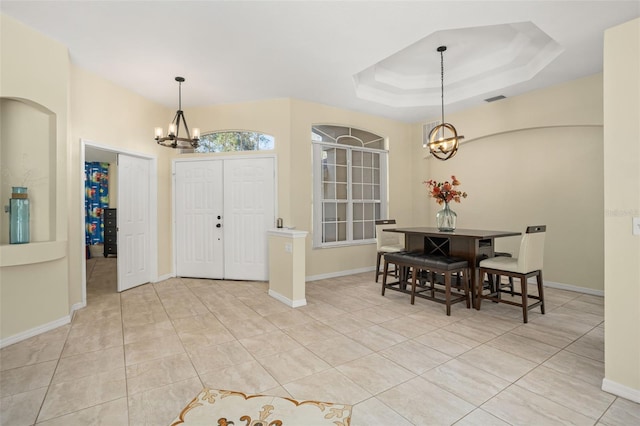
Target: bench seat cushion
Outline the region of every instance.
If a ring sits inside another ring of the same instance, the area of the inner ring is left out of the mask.
[[[390,263],[398,263],[411,265],[423,269],[436,269],[442,271],[446,271],[462,269],[468,267],[468,263],[466,260],[454,257],[422,254],[405,252],[385,254],[386,261]]]

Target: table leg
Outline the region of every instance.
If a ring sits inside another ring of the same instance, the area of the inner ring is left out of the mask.
[[[471,293],[472,299],[472,306],[477,310],[481,309],[480,308],[478,303],[479,297],[482,291],[482,280],[479,276],[479,271],[475,264],[471,268],[471,273],[472,289]]]

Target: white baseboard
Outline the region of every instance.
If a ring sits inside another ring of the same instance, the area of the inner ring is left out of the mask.
[[[640,404],[640,389],[635,389],[604,378],[602,382],[602,390],[615,395],[629,400]]]
[[[311,276],[307,276],[305,279],[306,282],[339,277],[356,274],[360,273],[371,272],[375,271],[375,266],[371,266],[367,267],[349,270],[333,272],[332,273],[322,274]]]
[[[86,301],[82,302],[79,302],[73,305],[72,305],[70,314],[69,316],[71,320],[72,320],[76,311],[78,310],[86,307]]]
[[[604,297],[604,291],[577,286],[569,284],[560,283],[544,280],[544,286],[547,287],[553,288],[575,292],[603,297]],[[536,283],[535,277],[527,281],[530,283]]]
[[[70,323],[71,321],[71,314],[61,318],[31,329],[26,331],[4,339],[0,339],[0,349],[5,347],[19,342],[38,335]]]
[[[271,289],[269,289],[268,293],[270,296],[283,303],[290,307],[296,308],[299,307],[304,306],[307,304],[306,299],[292,300],[276,292]]]
[[[604,291],[567,284],[544,280],[544,285],[547,287],[553,288],[597,296],[604,297]],[[305,277],[306,282],[327,279],[368,272],[372,272],[375,271],[375,266],[367,267],[349,270],[333,272],[329,273],[309,276]],[[536,277],[528,279],[528,283],[533,284],[537,284]]]
[[[170,274],[165,274],[158,277],[155,281],[150,281],[153,283],[159,282],[172,278],[176,277],[176,275],[172,273],[168,273]]]

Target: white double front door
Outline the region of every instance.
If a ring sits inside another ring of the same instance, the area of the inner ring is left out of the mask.
[[[267,244],[266,233],[275,224],[275,171],[274,158],[243,158],[237,159],[174,161],[176,268],[176,276],[220,279],[253,280],[268,280]]]

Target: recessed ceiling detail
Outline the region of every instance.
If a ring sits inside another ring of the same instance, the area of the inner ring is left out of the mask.
[[[531,22],[516,23],[438,31],[354,75],[356,93],[359,98],[394,107],[435,106],[441,103],[440,82],[440,63],[437,48],[441,45],[447,45],[445,72],[445,104],[450,104],[484,94],[492,94],[509,86],[529,80],[551,63],[564,49],[554,40]]]

